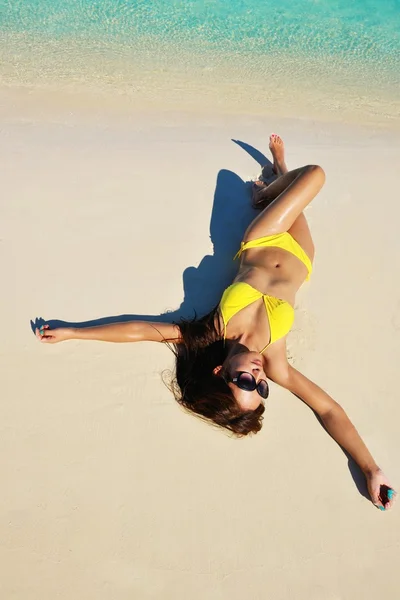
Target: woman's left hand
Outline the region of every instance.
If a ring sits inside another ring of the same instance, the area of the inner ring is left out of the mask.
[[[381,510],[385,510],[390,509],[393,505],[396,497],[396,493],[389,481],[382,471],[378,468],[373,472],[366,475],[368,490],[375,506]]]

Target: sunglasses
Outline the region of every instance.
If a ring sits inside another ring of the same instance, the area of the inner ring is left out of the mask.
[[[257,383],[256,380],[252,374],[247,372],[239,372],[237,377],[231,378],[230,377],[229,381],[235,384],[239,388],[246,391],[254,391],[256,388],[258,393],[263,399],[267,399],[269,394],[269,388],[268,384],[266,380],[262,379]]]

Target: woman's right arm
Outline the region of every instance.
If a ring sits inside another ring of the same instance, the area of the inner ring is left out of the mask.
[[[67,340],[91,340],[112,342],[116,343],[146,341],[169,342],[180,343],[181,339],[179,327],[171,323],[164,323],[141,321],[130,321],[132,322],[118,323],[91,327],[79,328],[59,328],[51,329],[49,325],[45,325],[35,329],[36,337],[43,343],[56,343]]]

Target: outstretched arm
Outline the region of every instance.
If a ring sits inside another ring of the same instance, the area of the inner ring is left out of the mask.
[[[51,329],[49,325],[45,325],[35,330],[36,336],[42,343],[56,343],[62,341],[74,339],[77,340],[92,340],[112,342],[116,343],[146,341],[167,342],[180,343],[180,331],[178,326],[170,323],[164,323],[141,321],[130,321],[132,322],[116,323],[99,326],[83,328],[61,328]]]
[[[342,407],[329,396],[325,391],[287,363],[286,360],[269,367],[266,372],[268,377],[297,396],[313,409],[320,418],[327,431],[340,446],[352,456],[362,470],[366,478],[370,495],[374,504],[383,510],[391,507],[395,498],[395,493],[386,477],[376,463],[368,449]]]

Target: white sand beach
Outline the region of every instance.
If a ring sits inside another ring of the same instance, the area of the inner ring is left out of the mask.
[[[0,499],[0,597],[5,600],[205,600],[373,600],[397,593],[400,552],[400,505],[386,513],[376,510],[366,495],[362,476],[302,402],[272,383],[262,431],[250,439],[235,440],[181,411],[160,375],[173,367],[173,355],[163,344],[112,344],[76,341],[46,346],[37,342],[30,324],[38,319],[74,323],[120,315],[192,314],[193,308],[204,312],[213,306],[234,271],[231,257],[253,213],[246,182],[258,176],[271,132],[278,132],[285,141],[289,168],[311,163],[321,164],[327,173],[326,185],[307,211],[317,251],[313,278],[301,289],[289,345],[292,363],[331,394],[343,406],[395,488],[400,486],[400,449],[397,362],[400,352],[399,218],[398,179],[399,133],[368,126],[245,115],[128,110],[127,104],[94,107],[88,99],[41,102],[26,88],[16,96],[4,87],[0,111],[2,192],[0,223],[2,290],[0,465],[2,488]]]

